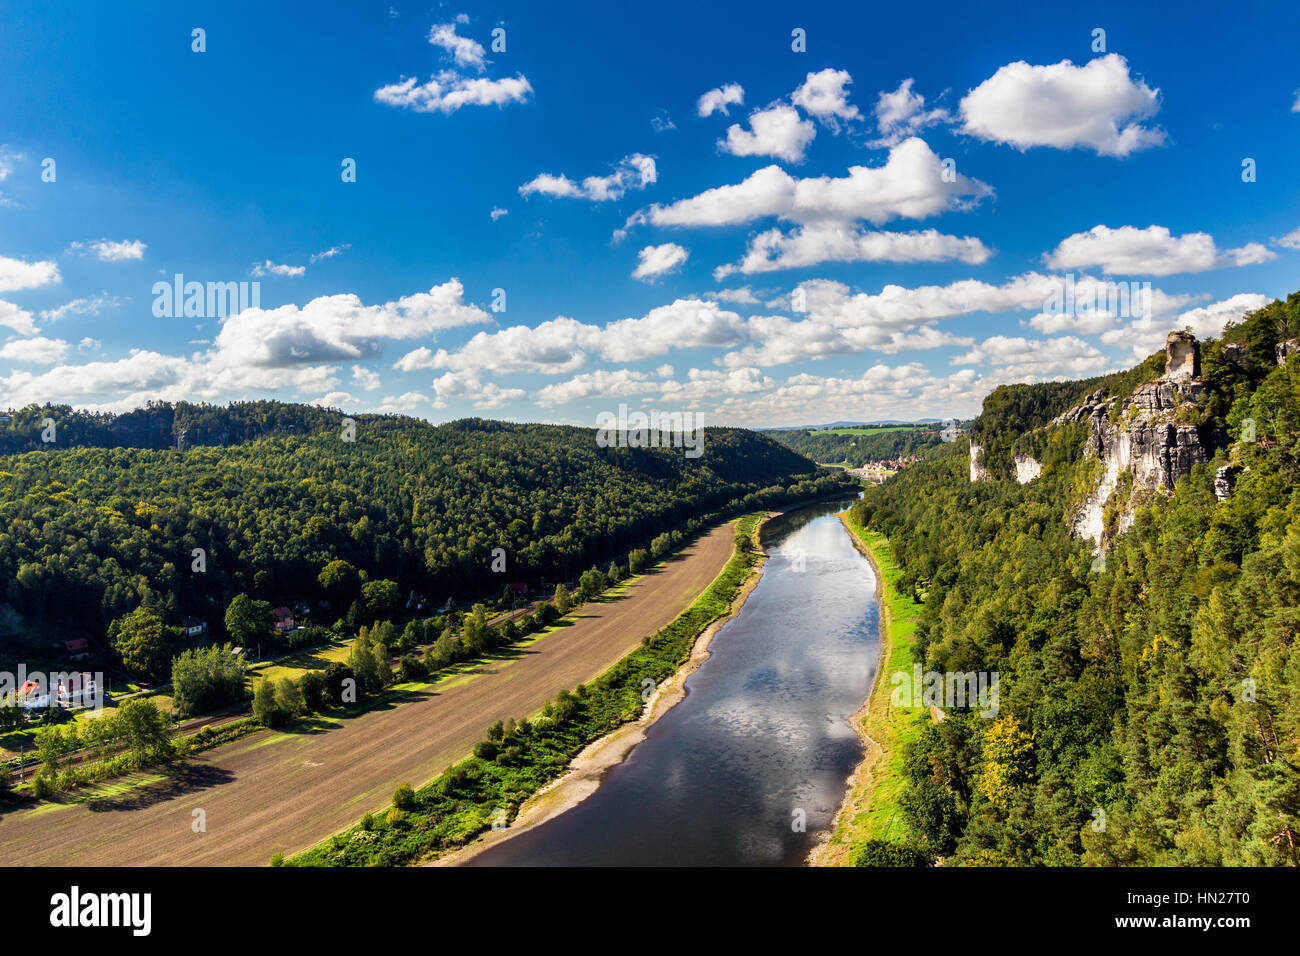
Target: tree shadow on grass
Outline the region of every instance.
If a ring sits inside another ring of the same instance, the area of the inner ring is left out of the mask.
[[[147,784],[125,792],[100,795],[85,794],[74,797],[64,802],[82,805],[91,812],[134,811],[144,809],[185,795],[202,791],[233,781],[236,775],[225,769],[211,764],[181,763],[169,765],[161,770],[166,779]]]

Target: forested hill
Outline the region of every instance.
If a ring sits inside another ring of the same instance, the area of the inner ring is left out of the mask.
[[[817,475],[813,463],[752,431],[707,428],[701,457],[686,458],[681,448],[600,448],[593,429],[467,420],[438,426],[397,416],[355,416],[355,440],[346,441],[341,413],[310,407],[260,403],[202,410],[198,416],[231,441],[250,430],[264,435],[218,446],[174,448],[161,424],[181,419],[196,408],[154,406],[133,417],[84,421],[89,439],[114,433],[123,420],[156,422],[141,433],[164,436],[163,448],[70,446],[74,428],[60,430],[56,442],[0,459],[0,571],[8,582],[5,601],[26,623],[2,607],[9,641],[38,628],[103,636],[110,622],[144,603],[159,609],[170,625],[191,614],[211,623],[220,637],[222,614],[233,596],[243,593],[276,605],[324,598],[317,580],[324,564],[343,559],[364,576],[395,581],[404,600],[412,590],[438,603],[499,593],[507,581],[554,582],[644,547],[663,531],[693,531],[705,518],[826,492],[840,479]],[[505,550],[506,571],[492,572],[492,551]],[[193,571],[196,548],[205,555],[205,570]]]
[[[768,437],[817,462],[832,464],[844,463],[856,467],[872,461],[892,460],[905,457],[942,444],[941,432],[944,427],[936,422],[910,426],[853,427],[818,429],[781,429],[762,432]]]
[[[1200,373],[1171,378],[1164,353],[1123,375],[1082,383],[1017,386],[991,395],[971,437],[984,444],[989,478],[974,481],[966,442],[955,442],[868,492],[857,516],[888,537],[905,572],[899,584],[925,602],[916,647],[926,670],[942,673],[988,672],[1000,676],[997,717],[953,706],[939,722],[921,710],[904,756],[905,787],[899,803],[913,845],[951,865],[1119,864],[1300,865],[1300,371],[1300,293],[1230,325],[1220,340],[1200,343]],[[1133,453],[1112,481],[1105,472],[1122,432]],[[1099,507],[1100,543],[1080,533],[1077,513]],[[1013,454],[1032,454],[1042,474],[1011,472]]]

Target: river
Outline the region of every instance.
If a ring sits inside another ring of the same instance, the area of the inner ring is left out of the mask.
[[[801,865],[819,831],[827,829],[845,793],[846,779],[864,753],[849,720],[868,694],[876,667],[878,624],[874,573],[835,514],[850,502],[813,504],[769,520],[761,538],[770,559],[741,611],[712,638],[710,658],[686,681],[687,696],[655,723],[623,763],[611,769],[593,795],[561,815],[488,850],[468,862],[473,866],[682,865]]]

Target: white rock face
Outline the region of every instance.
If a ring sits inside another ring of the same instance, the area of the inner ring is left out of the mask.
[[[972,442],[970,446],[970,481],[974,482],[976,481],[991,480],[992,476],[987,470],[982,463],[982,447]]]
[[[1041,476],[1043,465],[1031,456],[1017,454],[1014,459],[1016,479],[1018,483],[1025,484]]]

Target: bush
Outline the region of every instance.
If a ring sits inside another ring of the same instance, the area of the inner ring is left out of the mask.
[[[415,796],[413,788],[407,783],[403,783],[397,787],[394,792],[392,801],[395,808],[403,810],[411,809],[415,804]]]
[[[486,760],[494,760],[499,751],[497,743],[491,740],[485,740],[479,742],[475,747],[474,754],[481,759]]]
[[[856,847],[850,857],[850,865],[857,867],[928,867],[933,865],[933,861],[927,853],[919,848],[908,844],[872,839]]]
[[[327,705],[327,683],[325,673],[320,671],[308,671],[299,679],[299,686],[305,705],[310,711],[319,712],[324,710]]]
[[[263,678],[256,685],[252,709],[254,718],[264,725],[270,727],[279,724],[284,716],[276,701],[275,687],[273,682]]]

